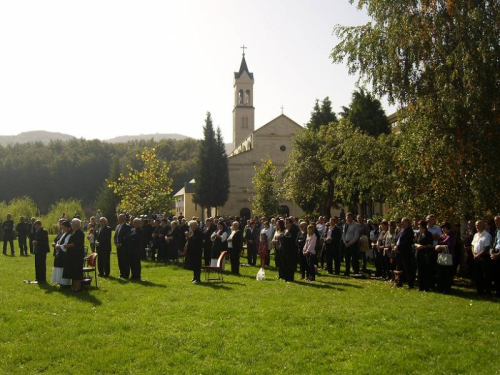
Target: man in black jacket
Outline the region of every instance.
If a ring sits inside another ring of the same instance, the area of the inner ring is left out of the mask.
[[[111,229],[108,225],[108,219],[102,216],[99,220],[100,228],[97,235],[97,239],[96,244],[98,256],[98,271],[100,277],[108,277],[110,274],[110,264],[111,242]]]
[[[397,255],[396,259],[398,271],[403,271],[403,277],[408,283],[408,288],[414,288],[415,274],[415,270],[413,269],[412,258],[412,249],[414,241],[414,234],[409,218],[403,218],[401,222],[402,227],[396,247],[396,251]],[[402,285],[402,280],[400,277],[398,285],[400,288]]]
[[[118,262],[120,273],[120,278],[128,279],[130,274],[130,268],[129,263],[130,263],[129,240],[129,235],[131,228],[127,222],[127,216],[124,214],[120,214],[118,219],[119,223],[116,228],[114,237],[114,241],[116,248],[117,252]]]
[[[36,281],[40,284],[46,283],[46,257],[48,252],[50,252],[49,243],[48,232],[42,227],[42,223],[40,221],[36,221],[34,224],[36,231],[35,236],[33,242],[34,246],[35,258],[35,267]]]
[[[20,221],[16,226],[16,230],[18,238],[18,242],[20,251],[20,255],[26,255],[27,257],[27,244],[28,226],[26,222],[25,223],[25,218],[26,217],[22,216],[20,217]]]
[[[335,266],[335,274],[338,275],[340,274],[341,259],[340,258],[340,245],[342,234],[341,229],[337,225],[339,220],[335,217],[330,219],[330,224],[328,228],[324,231],[324,247],[326,255],[327,269],[329,274],[333,274],[333,262]]]
[[[256,228],[256,224],[254,221],[250,221],[249,226],[245,231],[245,240],[247,245],[248,263],[253,266],[256,266],[257,253],[259,241],[259,237],[260,231]]]
[[[228,238],[228,248],[230,256],[231,266],[231,273],[239,276],[240,258],[240,254],[243,244],[243,236],[239,228],[239,222],[234,221],[231,227],[232,231]]]
[[[29,243],[30,253],[33,254],[34,254],[34,247],[33,243],[35,236],[36,230],[34,224],[36,222],[36,218],[32,217],[31,220],[31,221],[28,225],[28,233]]]
[[[201,271],[203,240],[203,234],[196,221],[193,220],[189,222],[189,231],[183,232],[186,239],[186,256],[185,260],[186,268],[193,271],[193,277],[192,282],[196,284],[201,282],[200,275],[201,277]]]
[[[14,256],[14,221],[10,218],[12,218],[11,214],[7,214],[7,218],[2,224],[1,228],[3,231],[3,254],[6,255],[7,251],[7,243],[10,243],[11,251],[11,255]]]
[[[141,220],[137,218],[133,220],[133,227],[129,233],[130,253],[130,262],[131,280],[141,280],[141,258],[143,242],[143,231],[141,228]]]

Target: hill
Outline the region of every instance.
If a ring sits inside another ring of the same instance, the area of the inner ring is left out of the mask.
[[[45,144],[49,143],[52,140],[58,140],[67,141],[76,138],[70,135],[61,133],[44,131],[30,131],[28,132],[24,132],[14,136],[0,136],[0,145],[5,146],[13,144],[20,143],[41,142]]]
[[[178,140],[182,140],[190,138],[190,137],[179,134],[161,134],[158,133],[154,134],[129,135],[120,136],[105,140],[105,142],[114,143],[125,143],[130,141],[141,140],[150,140],[152,139],[157,142],[162,140],[169,139]]]

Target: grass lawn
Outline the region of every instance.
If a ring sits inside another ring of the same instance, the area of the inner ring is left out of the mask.
[[[191,284],[192,273],[179,267],[143,262],[143,282],[131,282],[117,279],[117,254],[112,254],[112,278],[99,280],[99,287],[77,294],[51,286],[26,285],[21,281],[34,278],[34,256],[21,257],[16,249],[16,257],[0,256],[0,374],[256,374],[405,373],[500,373],[500,305],[493,297],[478,298],[472,289],[458,288],[450,296],[393,288],[388,282],[354,279],[337,276],[322,276],[314,283],[276,281],[276,270],[266,271],[267,281],[255,281],[256,268],[241,267],[241,277],[226,275],[224,283]],[[48,280],[52,269],[52,257],[49,253],[47,272]]]

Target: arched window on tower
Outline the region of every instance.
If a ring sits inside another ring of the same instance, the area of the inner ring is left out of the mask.
[[[244,96],[243,91],[244,90],[239,90],[238,97],[238,104],[243,104],[243,99],[244,101],[243,94]]]
[[[250,104],[250,90],[246,90],[245,95],[245,104]]]

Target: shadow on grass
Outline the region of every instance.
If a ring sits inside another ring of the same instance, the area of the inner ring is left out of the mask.
[[[151,287],[166,288],[167,286],[163,284],[160,284],[156,283],[146,280],[140,280],[128,279],[118,278],[113,276],[109,276],[107,279],[112,282],[116,282],[123,285],[124,284],[136,284],[141,285],[147,287]]]
[[[223,282],[209,282],[205,281],[195,285],[197,286],[206,287],[218,290],[230,290],[234,289],[230,287],[225,284],[232,284],[230,283],[225,281]]]
[[[47,293],[52,293],[57,292],[66,297],[76,299],[81,301],[90,303],[95,306],[99,306],[103,304],[97,297],[90,293],[91,289],[83,289],[79,292],[73,292],[69,287],[61,289],[54,285],[46,284],[38,284],[40,289],[44,290],[46,294]]]

